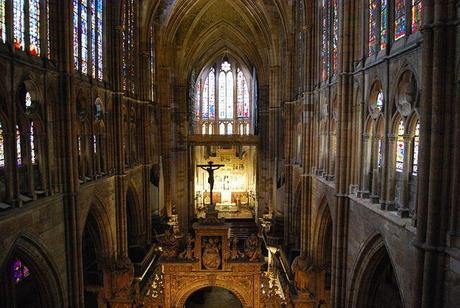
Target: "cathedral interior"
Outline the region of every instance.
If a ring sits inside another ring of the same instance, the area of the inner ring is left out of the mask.
[[[338,308],[460,307],[460,195],[460,96],[460,0],[0,0],[0,308],[58,307],[169,308],[177,307]]]

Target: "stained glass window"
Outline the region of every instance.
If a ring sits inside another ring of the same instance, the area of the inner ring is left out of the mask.
[[[215,63],[201,74],[198,78],[195,84],[195,109],[194,113],[195,119],[194,124],[196,133],[210,134],[214,131],[215,134],[229,134],[238,133],[242,134],[241,124],[247,125],[247,135],[250,130],[249,122],[251,114],[251,107],[250,84],[242,69],[235,63],[226,58],[221,62]]]
[[[30,36],[29,53],[34,56],[40,55],[40,0],[29,0],[29,30]]]
[[[404,171],[403,170],[404,160],[405,151],[404,136],[405,133],[404,122],[405,121],[401,120],[398,127],[397,145],[396,152],[396,170],[400,172]]]
[[[330,31],[329,24],[330,19],[329,10],[329,0],[322,0],[322,24],[321,47],[321,80],[323,81],[327,80],[328,76],[329,66],[329,29]]]
[[[91,69],[91,77],[101,80],[103,79],[103,37],[104,33],[103,20],[103,4],[102,0],[73,0],[73,33],[74,55],[74,61],[75,69],[84,74],[88,74]]]
[[[332,0],[332,48],[331,52],[332,70],[333,75],[337,73],[337,69],[338,59],[337,57],[338,53],[338,34],[339,30],[338,28],[339,24],[338,15],[338,0]]]
[[[4,165],[4,160],[5,156],[4,149],[4,142],[3,129],[1,121],[0,123],[0,167],[3,167]]]
[[[30,271],[26,265],[19,259],[16,258],[12,263],[11,266],[11,270],[12,280],[14,284],[18,284],[30,275]]]
[[[379,46],[378,35],[378,27],[379,21],[378,23],[380,5],[379,4],[380,0],[370,0],[368,10],[369,8],[368,27],[368,49],[369,47],[368,53],[369,55],[373,55],[377,53],[378,51]]]
[[[31,160],[32,164],[36,164],[37,163],[36,158],[36,152],[35,135],[35,131],[34,122],[31,122],[30,127],[30,138],[31,156]]]
[[[422,0],[412,0],[412,33],[414,33],[420,30],[422,13]]]
[[[419,122],[417,122],[415,131],[413,139],[412,167],[412,173],[415,177],[417,175],[418,171],[418,164],[419,144]]]
[[[247,82],[245,77],[243,73],[239,68],[237,71],[237,114],[238,118],[249,118],[250,114],[249,109],[249,91]]]
[[[18,125],[16,125],[16,138],[17,162],[18,165],[22,165],[21,142],[21,136],[20,131]]]
[[[135,20],[136,16],[135,5],[135,0],[128,0],[124,2],[123,15],[123,21],[122,44],[123,49],[122,64],[122,86],[124,90],[131,94],[134,94],[134,90],[135,82],[134,84],[135,64],[135,51],[134,47],[135,35]]]
[[[209,118],[214,120],[215,116],[215,110],[216,82],[216,78],[214,69],[211,69],[211,70],[208,77],[209,79],[209,96],[208,100],[209,114]]]
[[[219,119],[229,119],[233,118],[233,74],[231,70],[231,65],[228,61],[222,62],[221,71],[219,74]]]
[[[7,41],[6,40],[6,23],[5,21],[6,17],[5,12],[6,14],[5,1],[6,0],[0,0],[0,40],[3,42]]]
[[[13,20],[14,24],[13,28],[14,36],[14,48],[18,50],[23,50],[25,43],[25,18],[24,14],[25,10],[25,5],[24,0],[13,0]]]
[[[380,48],[381,50],[386,49],[388,42],[388,0],[381,0],[380,3]]]
[[[404,36],[405,35],[406,25],[406,14],[405,1],[407,0],[395,0],[395,6],[394,15],[395,13],[394,29],[395,33],[394,34],[394,39],[397,40]]]

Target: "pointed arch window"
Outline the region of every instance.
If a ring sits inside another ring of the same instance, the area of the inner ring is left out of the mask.
[[[233,117],[233,74],[231,65],[228,61],[224,61],[221,66],[221,70],[219,74],[219,119],[232,119]]]
[[[94,79],[103,80],[103,67],[104,37],[103,0],[73,0],[73,34],[74,56],[74,63],[75,69],[85,75],[90,74]]]
[[[215,71],[212,67],[205,81],[203,89],[202,112],[202,119],[215,119],[215,86],[216,88]]]
[[[418,173],[418,164],[419,144],[419,122],[417,122],[413,139],[412,152],[412,175],[416,176]]]
[[[193,98],[195,111],[193,114],[195,117],[193,124],[195,128],[195,132],[199,134],[230,134],[244,134],[243,130],[248,134],[252,128],[253,99],[252,76],[248,75],[234,60],[225,57],[221,60],[207,68],[194,80],[194,87],[195,93]],[[247,126],[247,130],[244,129]]]
[[[405,133],[404,122],[405,121],[401,120],[398,127],[398,133],[396,145],[396,171],[401,172],[403,171],[404,160],[405,150],[404,135]]]
[[[380,5],[380,49],[383,50],[387,48],[388,42],[388,0],[381,0]]]
[[[237,114],[238,118],[249,118],[250,116],[250,104],[249,89],[248,84],[243,72],[238,68],[237,73]]]

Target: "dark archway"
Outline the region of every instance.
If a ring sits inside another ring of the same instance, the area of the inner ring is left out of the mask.
[[[382,238],[380,236],[376,236],[370,240],[362,255],[356,261],[357,266],[354,270],[354,277],[352,283],[352,296],[350,297],[353,302],[351,303],[354,307],[379,308],[400,308],[404,307],[402,298],[399,287],[398,280],[389,255]]]
[[[233,293],[226,289],[218,287],[206,287],[196,291],[189,296],[185,304],[185,308],[197,308],[226,307],[230,307],[234,308],[243,307],[241,301]]]
[[[1,264],[0,273],[0,307],[30,308],[51,307],[61,307],[65,306],[62,294],[62,290],[58,274],[55,270],[55,264],[50,258],[45,249],[40,243],[28,235],[22,235],[16,241],[11,251],[3,264]]]
[[[99,262],[101,259],[101,247],[102,243],[101,236],[101,232],[94,216],[90,213],[87,218],[86,224],[84,230],[82,240],[82,255],[83,265],[84,287],[84,299],[85,307],[98,307],[98,295],[103,287],[103,273]]]
[[[396,279],[388,254],[385,254],[376,266],[371,275],[368,294],[363,299],[363,306],[359,307],[380,308],[402,308],[403,306],[399,291],[398,285]]]
[[[137,263],[142,261],[145,255],[145,235],[144,226],[142,222],[143,216],[136,194],[132,188],[128,188],[126,195],[127,228],[128,255],[130,259],[133,263]]]

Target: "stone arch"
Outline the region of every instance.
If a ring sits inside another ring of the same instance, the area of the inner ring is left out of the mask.
[[[110,227],[110,220],[103,204],[96,198],[91,204],[87,214],[83,228],[81,228],[81,268],[83,280],[82,284],[83,288],[81,295],[86,306],[96,306],[101,300],[101,292],[104,286],[104,268],[109,260],[113,257],[114,246],[112,234]]]
[[[315,227],[314,244],[315,242],[314,251],[314,262],[318,267],[319,274],[318,275],[317,288],[316,292],[320,301],[322,301],[329,305],[331,297],[332,279],[333,241],[333,221],[330,207],[325,197],[324,196],[318,210]]]
[[[82,238],[84,230],[90,218],[94,219],[95,226],[99,232],[101,242],[100,243],[100,248],[103,256],[107,258],[113,255],[114,251],[114,241],[109,215],[103,203],[96,197],[92,201],[92,202],[86,214],[86,216],[82,225],[80,237]]]
[[[139,200],[139,196],[136,190],[132,184],[127,187],[128,188],[126,192],[126,220],[127,226],[126,230],[127,234],[128,250],[128,254],[131,260],[134,262],[142,256],[142,252],[145,241],[145,233],[144,214]]]
[[[22,260],[29,269],[32,275],[37,276],[34,280],[34,286],[39,289],[41,304],[45,307],[66,307],[66,302],[63,293],[63,285],[56,265],[45,247],[35,236],[28,233],[22,233],[17,237],[5,259],[0,265],[0,290],[0,306],[9,306],[8,300],[11,281],[9,275],[9,268],[12,258],[18,258]]]
[[[398,298],[388,298],[384,303],[380,301],[381,304],[389,304],[382,308],[391,307],[404,307],[404,303],[398,277],[393,265],[391,256],[381,235],[379,234],[373,234],[365,243],[360,251],[357,259],[356,259],[351,271],[353,274],[351,284],[349,302],[349,307],[373,307],[372,304],[376,301],[376,296],[370,297],[378,292],[372,292],[372,288],[379,288],[382,281],[375,281],[377,278],[384,279],[383,275],[389,274],[394,281],[396,289],[397,294],[393,294]],[[387,293],[384,295],[389,295],[392,293]]]
[[[251,303],[248,300],[243,294],[245,293],[243,287],[238,285],[234,283],[230,283],[223,281],[217,280],[213,283],[210,283],[208,280],[200,281],[188,285],[182,290],[178,292],[177,300],[175,302],[173,301],[171,306],[175,308],[183,308],[189,296],[193,294],[194,292],[206,287],[218,287],[226,289],[234,294],[240,301],[243,307],[243,308],[247,308],[252,307]]]

